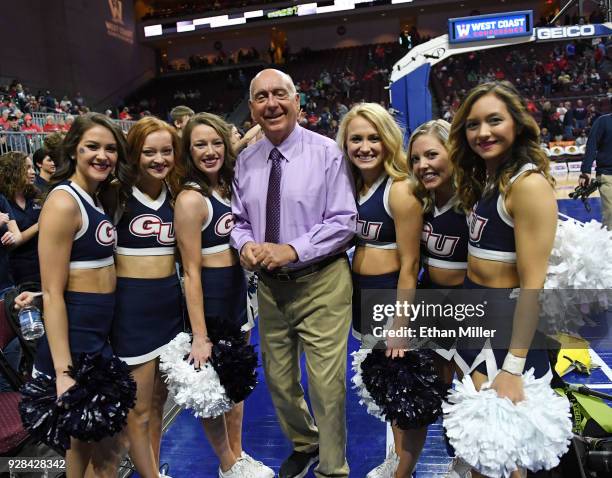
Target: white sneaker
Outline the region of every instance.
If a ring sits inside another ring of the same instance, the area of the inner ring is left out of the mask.
[[[469,464],[459,457],[454,457],[452,461],[449,465],[447,473],[444,478],[472,478],[471,467]]]
[[[230,469],[224,472],[222,470],[220,466],[218,474],[219,478],[253,478],[252,474],[248,473],[248,471],[243,469],[244,465],[244,460],[238,459]]]
[[[256,460],[246,453],[243,450],[241,455],[240,460],[244,462],[243,467],[247,469],[251,472],[254,477],[259,478],[275,478],[275,472],[269,467],[260,461]]]
[[[167,474],[170,466],[166,463],[165,463],[160,467],[159,474],[159,478],[172,478]]]
[[[399,458],[395,451],[391,449],[389,453],[384,462],[369,472],[366,476],[366,478],[393,478],[399,464]]]

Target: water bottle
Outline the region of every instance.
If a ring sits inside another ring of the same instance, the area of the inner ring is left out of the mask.
[[[39,309],[31,304],[22,308],[18,316],[22,335],[25,340],[32,341],[37,339],[44,335],[44,326],[41,317],[41,313]]]

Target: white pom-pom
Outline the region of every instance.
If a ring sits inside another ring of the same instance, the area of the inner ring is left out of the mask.
[[[351,354],[353,358],[352,363],[352,368],[355,374],[351,380],[353,384],[352,388],[356,390],[357,394],[360,398],[359,403],[364,406],[369,414],[385,422],[385,419],[379,406],[374,401],[365,386],[362,377],[361,364],[369,354],[372,351],[368,349],[359,349]]]
[[[160,369],[166,376],[169,394],[177,404],[192,411],[196,417],[213,418],[230,410],[234,405],[229,399],[224,389],[220,383],[218,375],[210,363],[203,365],[198,371],[183,358],[191,352],[191,337],[185,333],[179,333],[166,347],[160,356]]]
[[[443,424],[450,442],[457,454],[478,471],[487,476],[509,477],[511,473],[519,468],[525,468],[534,471],[552,468],[558,464],[561,456],[567,452],[572,436],[572,423],[567,399],[556,394],[550,387],[546,379],[534,379],[532,369],[523,375],[523,381],[525,400],[514,405],[508,398],[499,398],[487,382],[480,391],[476,390],[470,377],[466,376],[462,381],[454,380],[455,389],[447,396],[448,401],[443,404],[444,419]]]
[[[541,314],[544,319],[545,331],[550,334],[566,331],[570,333],[585,324],[585,317],[592,313],[607,309],[612,302],[612,232],[602,227],[601,223],[593,220],[584,224],[569,218],[563,222],[559,220],[553,249],[550,256],[546,279],[541,297]]]
[[[564,221],[559,221],[552,252],[551,252],[545,285],[544,289],[612,289],[612,232],[594,220],[583,224],[570,218]]]

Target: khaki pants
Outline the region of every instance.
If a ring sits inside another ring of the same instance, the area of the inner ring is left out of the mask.
[[[608,229],[612,231],[612,175],[603,174],[605,175],[597,175],[597,179],[601,180],[601,185],[599,189],[601,199],[602,211],[602,222]]]
[[[261,276],[258,293],[260,319],[259,324],[261,348],[266,379],[281,426],[286,436],[291,440],[296,451],[309,452],[318,446],[320,460],[315,472],[316,477],[348,477],[349,469],[346,459],[346,424],[345,413],[347,350],[348,334],[351,321],[352,284],[349,266],[345,259],[335,261],[321,270],[293,281],[284,282]],[[300,382],[301,377],[300,360],[301,352],[305,353],[309,394],[314,420],[309,411]]]

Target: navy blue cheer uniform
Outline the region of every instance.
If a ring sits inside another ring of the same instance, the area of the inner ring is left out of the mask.
[[[174,273],[168,277],[156,279],[117,277],[116,305],[111,340],[115,354],[129,365],[142,364],[158,357],[169,342],[183,330],[182,299],[178,275]],[[173,210],[170,203],[170,195],[165,185],[157,200],[152,200],[135,187],[117,226],[117,255],[126,256],[174,256],[175,244],[175,236],[173,222]]]
[[[395,226],[394,220],[389,205],[389,195],[393,180],[384,173],[370,188],[368,192],[357,199],[357,210],[358,214],[357,223],[356,246],[392,250],[397,250]],[[361,310],[363,306],[367,311],[371,308],[367,305],[362,304],[362,291],[367,290],[386,289],[393,290],[397,289],[399,271],[378,275],[364,275],[352,272],[353,290],[353,299],[352,303],[353,313],[352,333],[357,339],[361,339],[363,333],[369,334],[372,330],[363,330]],[[368,317],[367,322],[374,325]],[[386,324],[375,324],[382,326]],[[369,303],[367,297],[365,301]]]
[[[468,243],[468,230],[465,213],[455,211],[456,200],[454,196],[442,207],[438,208],[434,205],[431,211],[424,213],[421,241],[421,250],[424,267],[423,275],[419,283],[419,289],[461,289],[463,285],[453,286],[446,286],[433,282],[429,275],[429,266],[441,269],[466,271],[467,267]],[[434,342],[436,352],[447,360],[451,360],[454,354],[455,338],[436,338]],[[457,330],[459,323],[450,317],[444,321],[439,317],[435,325],[444,330]],[[447,299],[441,298],[442,302],[446,303]]]
[[[206,320],[226,320],[241,328],[248,322],[247,313],[247,293],[245,276],[241,266],[237,264],[229,267],[203,267],[201,275],[204,303],[204,309]],[[234,223],[229,200],[221,197],[217,192],[213,191],[211,197],[203,196],[208,212],[208,218],[201,231],[201,255],[213,254],[230,249],[229,239]]]
[[[507,212],[503,195],[498,190],[481,198],[474,206],[468,217],[469,239],[468,251],[471,256],[488,260],[516,264],[516,250],[513,219]],[[482,300],[487,300],[487,314],[482,325],[487,329],[497,329],[496,335],[505,336],[508,344],[511,336],[516,299],[508,299],[513,289],[494,289],[495,294],[483,292],[492,289],[476,284],[466,276],[463,288],[483,291]],[[508,348],[491,347],[488,338],[482,347],[474,347],[478,340],[470,339],[460,340],[455,360],[465,374],[476,370],[492,378],[501,367],[508,352]],[[539,378],[550,372],[550,363],[546,350],[537,348],[544,337],[537,331],[529,351],[524,371],[534,368],[534,378]],[[536,169],[535,164],[527,163],[510,180],[511,184],[525,172]],[[487,327],[487,315],[490,319]],[[485,340],[479,339],[481,343]],[[469,343],[469,347],[464,346]]]
[[[0,299],[4,290],[9,288],[14,284],[9,273],[9,253],[8,248],[0,243]],[[15,220],[14,214],[11,206],[7,199],[2,195],[0,193],[0,213],[4,213],[8,215],[10,221]],[[0,227],[0,238],[8,231],[8,226],[5,224]]]
[[[38,234],[35,234],[30,240],[11,250],[9,256],[9,271],[16,285],[26,282],[40,282],[40,272],[38,256]],[[23,209],[15,202],[9,199],[10,204],[18,227],[21,233],[37,223],[39,218],[42,207],[35,198],[28,198]]]
[[[84,353],[102,355],[109,358],[113,355],[109,339],[111,331],[115,301],[115,293],[89,293],[65,291],[64,296],[67,311],[69,344],[73,363]],[[103,268],[114,264],[115,231],[111,221],[102,208],[97,206],[91,196],[75,183],[67,181],[55,187],[50,194],[54,194],[56,190],[66,191],[73,197],[79,206],[82,224],[73,241],[70,257],[70,270]],[[54,377],[55,373],[46,334],[38,342],[34,369],[39,372]]]

